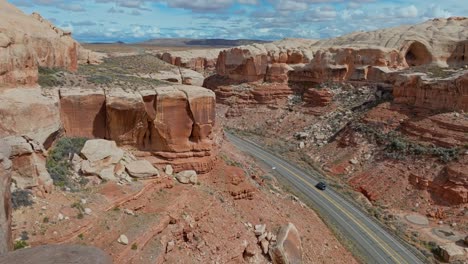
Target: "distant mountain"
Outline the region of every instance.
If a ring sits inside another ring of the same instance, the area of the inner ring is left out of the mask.
[[[163,38],[159,39],[153,39],[138,43],[141,44],[158,46],[169,47],[180,47],[199,46],[222,47],[231,47],[235,46],[248,45],[256,43],[269,43],[270,41],[257,40],[243,39],[230,40],[226,39],[199,39],[177,38]]]

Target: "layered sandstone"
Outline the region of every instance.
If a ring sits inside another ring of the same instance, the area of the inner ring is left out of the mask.
[[[334,96],[333,92],[328,89],[321,89],[321,90],[313,88],[309,88],[304,94],[304,99],[303,97],[304,102],[314,107],[323,107],[329,105],[332,101]]]
[[[461,50],[466,44],[468,36],[468,18],[460,17],[454,17],[446,19],[435,19],[414,25],[407,25],[367,32],[358,32],[332,39],[324,40],[317,43],[317,47],[345,46],[360,47],[367,47],[374,46],[392,49],[399,51],[401,56],[405,57],[406,63],[410,66],[415,66],[433,63],[441,66],[454,65],[458,65],[464,60],[462,54],[466,54],[466,50]]]
[[[458,162],[454,162],[446,166],[439,176],[432,178],[428,178],[423,175],[419,175],[414,173],[410,175],[409,180],[410,183],[419,189],[429,191],[436,197],[449,205],[460,205],[468,203],[468,174],[466,170],[467,159],[466,158]]]
[[[183,169],[195,169],[199,172],[209,171],[213,156],[213,131],[215,124],[215,97],[214,93],[206,89],[194,86],[176,85],[136,91],[125,91],[121,89],[114,89],[107,91],[88,91],[80,89],[61,89],[60,96],[61,112],[65,133],[69,136],[78,136],[92,138],[105,138],[116,141],[120,146],[129,146],[145,152],[151,152],[153,156],[172,161],[177,172]],[[151,160],[155,163],[159,161],[155,159]]]
[[[190,69],[199,72],[213,71],[215,68],[218,55],[223,49],[201,49],[199,50],[173,51],[169,51],[161,53],[157,53],[156,56],[160,59],[168,63],[173,65]]]
[[[441,66],[461,66],[466,65],[466,59],[468,31],[468,19],[464,18],[434,19],[414,26],[404,26],[368,32],[360,32],[347,35],[338,38],[316,41],[312,40],[288,39],[266,44],[256,44],[228,49],[221,52],[218,57],[216,69],[218,74],[206,79],[204,86],[209,88],[220,94],[225,90],[225,83],[238,85],[242,83],[280,83],[287,84],[295,90],[295,86],[310,86],[326,82],[341,82],[348,81],[361,83],[367,82],[393,84],[402,70],[412,67],[432,65]],[[434,86],[444,86],[426,89],[402,86],[395,94],[400,101],[418,106],[423,105],[436,109],[463,110],[463,105],[467,105],[463,91],[466,78],[463,77],[455,81],[442,81]],[[439,96],[443,96],[441,101],[433,99]],[[298,92],[303,94],[307,89]],[[455,103],[450,107],[453,98]]]
[[[59,29],[36,13],[28,16],[15,7],[4,0],[0,0],[0,45],[0,86],[8,86],[29,85],[36,84],[38,77],[38,67],[58,67],[73,71],[77,70],[79,54],[87,57],[86,62],[93,63],[99,60],[94,53],[82,49],[79,44],[71,37],[71,33]]]
[[[34,88],[25,88],[21,89],[7,89],[0,91],[0,138],[15,135],[25,135],[48,147],[58,135],[61,128],[60,115],[56,99],[42,95],[40,89]]]
[[[419,141],[435,144],[437,146],[448,148],[459,147],[463,147],[468,141],[468,116],[456,113],[445,113],[443,114],[439,114],[423,118],[419,118],[415,120],[408,120],[402,123],[402,131],[407,135],[414,138]]]
[[[397,103],[403,103],[420,107],[438,110],[457,110],[468,111],[468,72],[464,71],[449,78],[443,79],[430,78],[424,74],[414,74],[402,75],[395,84],[393,94]]]

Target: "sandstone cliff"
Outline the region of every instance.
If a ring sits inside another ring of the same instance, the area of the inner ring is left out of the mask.
[[[215,68],[218,55],[223,49],[202,49],[198,50],[174,51],[170,51],[156,53],[156,56],[160,59],[170,64],[181,67],[188,68],[200,72],[213,71]]]
[[[468,111],[468,71],[464,71],[449,78],[443,79],[438,79],[430,78],[426,75],[422,74],[414,74],[402,75],[395,84],[393,91],[393,94],[397,103],[402,103],[437,110],[459,110]]]
[[[205,172],[210,170],[213,156],[213,131],[215,124],[215,94],[209,90],[200,87],[180,85],[157,87],[153,89],[144,89],[137,91],[125,91],[121,89],[104,90],[60,89],[60,99],[61,117],[66,135],[74,137],[105,138],[116,141],[119,145],[132,147],[141,151],[150,152],[156,157],[173,161],[176,171],[184,169],[194,169],[199,172]]]
[[[94,63],[100,60],[93,53],[85,50],[71,37],[71,33],[59,29],[36,13],[28,16],[15,7],[4,0],[0,0],[0,45],[0,87],[5,86],[32,85],[36,84],[38,77],[38,67],[57,67],[66,69],[70,71],[76,71],[78,66],[79,54],[83,62]]]
[[[48,147],[58,135],[61,126],[58,106],[58,102],[53,98],[42,96],[40,89],[34,88],[23,88],[21,89],[5,89],[0,92],[0,121],[0,138],[16,135],[26,135],[31,138]]]

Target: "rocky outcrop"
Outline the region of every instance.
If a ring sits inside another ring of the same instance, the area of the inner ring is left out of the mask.
[[[24,88],[22,89],[9,89],[0,91],[0,138],[15,135],[25,135],[48,148],[53,141],[58,135],[61,128],[58,104],[54,98],[43,96],[40,90],[35,88]]]
[[[0,7],[0,40],[0,86],[13,87],[20,85],[32,85],[36,84],[38,77],[38,67],[57,67],[66,69],[70,71],[76,71],[78,66],[78,58],[80,53],[88,57],[87,61],[91,63],[96,61],[92,52],[87,52],[71,37],[71,33],[59,29],[36,13],[28,16],[15,7],[4,0],[0,0]]]
[[[428,65],[449,66],[461,66],[466,64],[466,46],[468,18],[449,18],[432,20],[413,26],[404,26],[368,32],[359,32],[337,38],[317,41],[311,40],[289,39],[266,44],[257,44],[232,48],[219,53],[216,69],[217,75],[206,78],[204,86],[216,92],[221,101],[244,101],[250,95],[243,95],[241,99],[223,100],[232,96],[237,97],[238,93],[230,91],[226,85],[237,86],[246,83],[279,83],[286,84],[294,89],[303,88],[297,92],[302,96],[309,87],[326,82],[370,82],[388,85],[392,85],[400,74],[399,70],[404,70],[410,67]],[[446,80],[431,83],[429,88],[415,87],[399,84],[395,93],[398,100],[417,105],[425,105],[434,109],[448,108],[452,101],[456,102],[448,110],[463,109],[467,105],[464,94],[464,77],[456,81]],[[427,97],[437,97],[442,94],[442,100],[438,101]]]
[[[154,78],[176,84],[182,84],[198,86],[202,86],[204,80],[204,76],[200,73],[189,69],[181,68],[174,68],[169,69],[165,70],[161,70],[157,73],[153,73],[148,77]]]
[[[106,97],[103,90],[70,89],[62,89],[60,92],[60,104],[61,120],[66,134],[71,137],[104,138],[106,135],[107,112],[106,114]]]
[[[358,32],[332,39],[323,40],[316,44],[317,47],[349,46],[358,47],[380,47],[398,50],[409,66],[415,66],[427,64],[436,64],[440,66],[447,66],[447,64],[457,64],[461,62],[453,58],[452,54],[460,54],[460,47],[464,41],[468,38],[468,32],[466,29],[468,26],[468,18],[460,17],[453,17],[446,19],[434,19],[415,25],[407,25],[367,32]],[[461,60],[462,56],[454,56]]]
[[[12,239],[11,228],[12,214],[11,195],[10,191],[11,181],[11,168],[12,164],[9,158],[11,154],[11,149],[9,145],[2,139],[0,139],[0,256],[6,253],[12,249]]]
[[[402,123],[401,130],[407,135],[419,141],[431,143],[437,146],[449,148],[458,147],[463,147],[468,140],[468,117],[466,114],[454,113],[444,113],[422,118],[415,120],[408,120]]]
[[[119,146],[130,146],[144,152],[151,152],[155,158],[160,157],[161,161],[154,159],[153,164],[165,160],[173,161],[174,170],[178,171],[185,169],[194,169],[199,172],[204,172],[210,170],[213,156],[213,130],[215,123],[215,94],[207,89],[193,86],[177,85],[129,92],[119,89],[114,89],[105,93],[101,91],[93,92],[77,90],[65,92],[61,92],[62,120],[68,120],[63,124],[66,135],[78,135],[91,138],[101,137],[102,133],[96,135],[95,131],[106,132],[105,138],[116,141]],[[75,119],[75,115],[80,117]],[[80,127],[85,128],[80,131]]]
[[[12,171],[11,175],[16,187],[22,189],[32,189],[38,195],[42,196],[46,193],[52,192],[51,191],[53,183],[51,177],[48,172],[45,165],[46,161],[44,150],[41,144],[27,137],[12,136],[4,138],[4,140],[11,148],[10,158],[12,162]]]
[[[468,203],[468,174],[466,171],[467,158],[460,161],[451,163],[445,167],[437,177],[433,178],[428,178],[423,175],[411,174],[409,178],[409,181],[412,185],[421,190],[426,190],[430,192],[441,201],[442,201],[450,205],[459,205]]]
[[[47,245],[24,249],[19,250],[0,256],[0,263],[4,264],[9,263],[25,264],[36,263],[46,264],[59,263],[82,263],[105,264],[112,264],[113,262],[110,256],[100,249],[94,247],[78,245]]]
[[[396,102],[435,110],[468,111],[468,72],[466,71],[446,79],[440,79],[430,78],[426,75],[422,74],[413,74],[403,75],[396,81],[393,93]]]
[[[321,89],[309,88],[304,94],[303,98],[304,102],[313,107],[323,107],[329,105],[332,101],[334,96],[333,92],[328,89]]]
[[[217,58],[219,53],[223,49],[202,49],[198,50],[174,51],[169,51],[155,54],[158,58],[168,63],[173,65],[190,69],[199,72],[203,73],[207,72],[211,72],[215,69]]]
[[[288,223],[288,224],[282,227],[277,235],[277,239],[276,246],[270,249],[270,255],[272,260],[274,264],[302,264],[302,248],[301,239],[298,231],[296,227],[292,223]]]

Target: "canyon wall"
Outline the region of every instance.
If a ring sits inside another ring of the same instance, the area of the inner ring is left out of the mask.
[[[461,72],[462,73],[447,79],[441,79],[437,80],[429,78],[426,75],[418,74],[401,75],[394,85],[393,94],[396,102],[436,110],[448,110],[453,111],[457,110],[468,111],[468,71]]]
[[[94,53],[84,49],[71,37],[71,33],[60,29],[49,22],[36,13],[28,16],[15,7],[4,0],[0,0],[0,46],[0,87],[11,87],[36,85],[38,77],[38,67],[61,68],[71,71],[77,70],[79,60],[85,63],[97,63],[101,59]]]
[[[126,146],[134,148],[142,152],[151,153],[153,163],[172,161],[176,171],[184,169],[194,169],[199,172],[206,172],[211,170],[214,152],[215,102],[215,94],[211,91],[200,87],[181,85],[159,87],[152,89],[144,89],[137,91],[125,91],[121,89],[104,90],[66,89],[60,89],[60,101],[61,117],[65,134],[72,137],[103,138],[116,141],[120,146]]]

